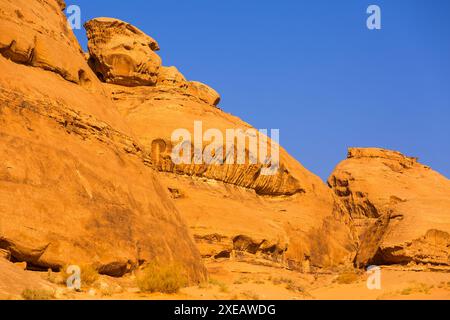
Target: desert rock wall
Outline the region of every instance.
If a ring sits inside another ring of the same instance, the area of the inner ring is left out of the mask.
[[[418,158],[408,157],[396,151],[373,148],[350,148],[348,158],[338,165],[329,179],[329,184],[353,219],[358,230],[361,244],[356,260],[356,265],[365,265],[369,263],[388,264],[406,264],[411,263],[445,265],[450,265],[449,237],[450,229],[450,181],[445,177],[418,162]]]
[[[184,221],[153,169],[145,164],[145,157],[133,132],[104,92],[100,82],[88,65],[73,34],[67,27],[60,1],[0,1],[0,52],[0,147],[0,249],[7,251],[12,261],[25,261],[29,267],[45,270],[49,268],[58,269],[68,264],[91,265],[102,273],[118,277],[147,262],[175,263],[183,267],[192,282],[204,280],[206,275],[198,250]]]

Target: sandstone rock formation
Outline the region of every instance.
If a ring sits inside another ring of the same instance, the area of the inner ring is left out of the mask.
[[[207,85],[186,79],[176,67],[165,67],[155,52],[160,48],[155,40],[129,23],[110,18],[97,18],[86,23],[89,51],[88,62],[71,32],[66,26],[63,14],[64,1],[49,0],[32,3],[31,9],[21,2],[2,1],[2,32],[0,38],[0,65],[3,71],[0,80],[2,156],[4,166],[0,166],[0,249],[11,261],[25,261],[34,268],[58,268],[67,263],[92,263],[105,273],[119,275],[144,262],[152,260],[174,261],[185,266],[194,281],[205,276],[199,253],[190,236],[191,231],[204,258],[264,259],[280,265],[302,270],[312,267],[326,267],[355,262],[358,266],[373,263],[419,263],[448,264],[449,226],[448,217],[448,180],[410,158],[395,152],[378,149],[350,149],[349,158],[338,166],[329,180],[330,189],[317,177],[308,171],[280,147],[279,169],[272,175],[262,174],[271,162],[238,164],[226,162],[237,154],[224,152],[224,162],[209,164],[174,164],[170,156],[176,142],[171,141],[174,129],[193,131],[194,122],[201,121],[202,133],[215,128],[225,137],[227,129],[241,130],[249,141],[261,137],[249,124],[218,109],[220,95]],[[190,157],[211,147],[208,141],[198,151],[192,146]],[[247,162],[252,156],[250,148],[245,147]],[[184,218],[192,231],[186,229]]]
[[[0,0],[0,299],[11,294],[17,296],[30,285],[39,289],[53,289],[53,285],[28,271],[56,269],[72,264],[94,266],[100,274],[119,277],[136,269],[148,262],[173,263],[182,267],[192,283],[205,280],[207,275],[202,260],[238,259],[227,263],[248,263],[308,272],[316,268],[356,265],[362,267],[372,264],[426,264],[450,267],[450,181],[412,158],[393,151],[371,148],[351,148],[347,160],[339,164],[328,180],[329,188],[316,176],[307,170],[275,142],[240,119],[219,109],[220,94],[201,82],[187,80],[177,68],[162,66],[158,43],[133,25],[113,18],[97,18],[86,23],[89,53],[84,53],[66,23],[63,0],[16,1]],[[172,136],[176,129],[185,129],[192,134],[199,123],[202,135],[212,128],[222,136],[204,140],[200,146],[190,142],[186,159],[191,160],[206,151],[213,157],[222,154],[223,160],[210,163],[174,163],[171,155],[177,143]],[[226,137],[228,129],[243,133],[245,164],[237,163],[238,147],[224,150],[212,148],[217,141]],[[265,144],[272,150],[256,163],[249,161],[255,158],[250,143],[256,140],[258,150]],[[279,159],[270,156],[279,149]],[[271,167],[274,174],[266,174]]]
[[[156,83],[158,78],[158,73],[161,66],[161,59],[154,51],[160,50],[157,42],[132,25],[116,19],[108,18],[98,18],[90,21],[85,24],[89,41],[88,47],[90,56],[89,61],[92,68],[101,79],[108,83],[130,86],[152,85]]]
[[[212,105],[216,106],[219,104],[220,100],[220,96],[215,90],[208,86],[202,83],[195,81],[191,81],[189,84],[188,91],[190,94],[197,97],[202,101],[210,105]]]
[[[245,131],[253,128],[241,120],[216,108],[220,98],[216,91],[198,82],[188,82],[175,67],[161,67],[156,85],[134,87],[104,84],[104,88],[111,96],[116,107],[131,126],[141,142],[145,153],[150,153],[149,163],[161,172],[160,177],[167,189],[171,191],[178,209],[188,221],[203,257],[230,257],[249,254],[249,258],[263,257],[281,264],[301,269],[305,263],[316,267],[337,265],[351,262],[356,246],[351,230],[351,221],[348,214],[335,206],[331,190],[317,177],[305,169],[282,149],[280,153],[280,169],[273,175],[262,175],[265,164],[174,164],[171,158],[171,152],[174,145],[170,138],[174,130],[184,128],[193,133],[194,121],[201,121],[203,133],[209,129],[218,129],[225,137],[227,128]],[[194,145],[191,156],[196,152]],[[119,46],[120,37],[115,42]],[[250,156],[248,147],[245,152]],[[251,139],[251,132],[246,138]]]
[[[58,74],[68,81],[90,87],[96,77],[86,63],[81,53],[81,49],[74,35],[68,27],[66,19],[62,12],[61,1],[34,1],[20,0],[12,2],[4,0],[0,2],[1,7],[0,34],[0,55],[14,62],[51,71]]]
[[[151,155],[153,164],[161,171],[200,177],[211,179],[254,190],[259,194],[277,196],[304,193],[306,188],[313,188],[301,183],[307,184],[311,174],[302,168],[297,175],[291,173],[288,163],[301,167],[282,150],[280,168],[276,175],[261,175],[262,164],[229,165],[225,163],[221,165],[191,164],[174,164],[171,158],[172,150],[175,144],[171,140],[171,135],[175,129],[186,129],[194,133],[194,121],[201,121],[203,132],[209,129],[219,129],[225,138],[227,129],[240,129],[244,132],[251,127],[239,119],[223,112],[202,100],[196,95],[190,95],[183,88],[162,86],[150,87],[129,88],[117,86],[104,86],[112,96],[115,103],[124,116],[133,127],[140,140]],[[193,157],[196,150],[194,146],[191,150]],[[317,177],[313,177],[316,182],[322,184]],[[152,126],[147,125],[152,122]]]
[[[205,272],[198,251],[183,220],[153,169],[145,164],[145,159],[149,157],[128,125],[105,94],[101,84],[86,62],[73,34],[66,26],[66,21],[60,5],[62,1],[53,0],[31,1],[14,1],[0,0],[0,133],[0,249],[6,250],[12,261],[25,261],[31,268],[56,269],[68,264],[92,264],[102,272],[117,276],[147,261],[173,262],[182,266],[192,281],[204,280]]]
[[[419,163],[416,158],[407,157],[398,152],[373,148],[350,148],[348,154],[348,159],[339,164],[329,179],[329,183],[332,188],[352,217],[358,230],[361,244],[355,261],[357,265],[361,266],[369,264],[399,264],[418,263],[438,265],[450,265],[450,181],[430,168]]]
[[[186,88],[188,87],[188,83],[186,79],[176,67],[172,66],[168,67],[162,66],[159,72],[158,77],[158,85],[161,86],[173,86],[181,88]]]

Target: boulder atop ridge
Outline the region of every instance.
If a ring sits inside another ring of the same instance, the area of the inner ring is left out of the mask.
[[[96,18],[89,21],[85,24],[88,39],[89,59],[89,63],[99,78],[108,83],[126,86],[143,86],[156,84],[160,67],[162,63],[161,58],[154,52],[160,49],[158,43],[152,38],[137,28],[130,24],[117,19],[109,18]]]

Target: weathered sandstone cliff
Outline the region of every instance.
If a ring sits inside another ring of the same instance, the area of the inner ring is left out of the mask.
[[[152,168],[144,165],[145,155],[139,141],[104,91],[101,83],[89,66],[71,30],[67,28],[60,1],[53,0],[31,1],[14,1],[0,0],[0,159],[0,248],[9,251],[12,261],[25,261],[34,268],[55,269],[68,264],[92,264],[102,273],[119,276],[145,262],[156,260],[181,264],[194,282],[205,278],[205,272],[198,251],[184,222]]]
[[[145,152],[150,154],[149,164],[161,172],[160,176],[166,186],[172,193],[177,207],[186,219],[196,239],[203,256],[220,258],[237,256],[259,257],[296,268],[307,268],[311,265],[318,267],[337,265],[351,262],[356,246],[351,230],[351,221],[348,215],[335,206],[331,190],[317,177],[305,169],[281,148],[280,153],[280,169],[273,175],[262,175],[264,164],[211,164],[174,164],[171,157],[173,145],[171,137],[175,129],[186,129],[190,132],[194,132],[194,122],[201,121],[202,130],[217,129],[225,136],[227,129],[248,129],[252,127],[239,119],[216,108],[221,98],[215,90],[201,83],[187,80],[176,67],[163,67],[159,69],[157,83],[150,85],[136,87],[105,83],[104,88],[111,96],[114,104],[133,129],[142,145]],[[95,45],[103,42],[104,34],[118,47],[123,47],[134,39],[134,34],[123,35],[122,29],[126,22],[102,23],[111,19],[101,18],[90,21],[85,25],[89,38],[89,49],[97,56],[109,56],[113,53],[108,47]],[[124,61],[128,61],[128,65],[122,70],[137,70],[133,60],[135,48],[128,45],[128,50],[121,53]],[[108,72],[98,75],[102,80],[109,77]],[[194,157],[194,146],[190,157]],[[225,154],[225,161],[230,154]]]
[[[329,179],[329,183],[332,188],[352,217],[358,230],[361,244],[355,261],[357,265],[362,266],[369,264],[406,264],[411,263],[441,265],[450,265],[450,181],[430,168],[419,163],[417,159],[405,156],[398,152],[388,150],[372,148],[350,148],[348,154],[348,159],[339,164]]]

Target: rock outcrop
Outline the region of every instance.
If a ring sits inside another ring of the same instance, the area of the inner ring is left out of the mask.
[[[87,32],[89,53],[89,63],[97,75],[105,82],[115,84],[126,86],[139,86],[152,85],[156,84],[160,67],[162,63],[161,59],[154,51],[159,50],[158,43],[153,39],[135,27],[125,22],[116,19],[108,18],[97,18],[86,23],[85,26]]]
[[[345,208],[351,215],[359,232],[360,246],[355,262],[359,266],[370,264],[399,264],[418,263],[438,265],[450,265],[450,180],[418,162],[417,158],[408,157],[394,151],[372,148],[350,148],[348,154],[348,159],[340,163],[329,178],[329,183]]]
[[[182,91],[184,95],[193,96],[206,104],[217,106],[220,101],[220,95],[212,88],[198,81],[187,81],[175,66],[168,67],[162,66],[162,61],[155,51],[160,49],[156,41],[131,24],[114,18],[96,18],[86,22],[85,27],[87,32],[89,53],[88,60],[89,64],[101,81],[111,84],[130,87],[143,86],[163,86],[176,87]]]
[[[261,174],[272,164],[267,162],[252,164],[174,164],[168,156],[173,147],[171,137],[174,130],[181,128],[191,130],[195,121],[202,121],[203,131],[214,128],[225,134],[227,129],[247,131],[246,138],[250,140],[256,137],[251,126],[217,108],[221,97],[215,90],[202,83],[187,80],[175,67],[163,67],[155,51],[159,49],[156,41],[128,23],[109,18],[93,19],[86,24],[89,41],[88,61],[65,22],[62,1],[48,0],[30,3],[0,0],[2,23],[0,58],[0,140],[0,248],[11,261],[24,262],[32,269],[58,269],[67,264],[92,264],[102,273],[118,276],[148,261],[172,262],[183,266],[192,281],[202,280],[206,276],[200,256],[214,258],[262,258],[295,269],[307,270],[311,267],[325,267],[348,263],[353,259],[357,244],[352,234],[352,222],[347,212],[336,205],[332,192],[320,179],[305,169],[279,146],[280,158],[274,175]],[[246,159],[252,157],[250,148],[245,148]],[[191,231],[199,248],[193,242]]]
[[[94,266],[99,273],[117,277],[136,270],[148,262],[169,263],[181,267],[192,283],[204,281],[207,277],[202,259],[231,259],[308,272],[316,268],[356,265],[362,267],[372,264],[425,264],[450,267],[450,181],[412,158],[395,151],[371,148],[350,148],[347,159],[338,165],[326,184],[307,170],[274,141],[240,119],[219,109],[220,96],[217,91],[203,83],[188,80],[175,66],[163,67],[157,41],[129,23],[111,18],[97,18],[86,23],[89,53],[84,53],[67,24],[63,0],[16,1],[0,0],[0,298],[13,294],[15,298],[30,285],[38,289],[53,290],[54,286],[28,270],[60,270],[67,265]],[[192,140],[183,155],[188,163],[175,163],[171,153],[180,145],[173,132],[191,133]],[[244,148],[214,148],[220,139],[226,147],[229,130],[240,136],[231,137],[236,142],[243,138]],[[215,159],[212,163],[196,162],[198,155],[206,154]],[[196,128],[203,139],[199,146],[194,137]],[[266,149],[262,159],[253,153]],[[238,162],[239,152],[243,152],[244,163]]]
[[[12,1],[0,0],[0,128],[0,247],[12,261],[24,261],[34,269],[58,269],[67,264],[94,265],[100,272],[117,276],[149,261],[172,262],[182,266],[193,282],[205,279],[205,271],[198,251],[184,221],[152,168],[145,164],[146,155],[134,133],[103,91],[102,85],[88,65],[73,34],[66,26],[66,20],[60,6],[63,2],[55,0],[29,1]]]
[[[352,261],[356,245],[351,230],[351,220],[345,212],[336,209],[332,193],[320,179],[308,171],[276,144],[280,151],[279,168],[273,175],[262,174],[268,163],[227,164],[229,153],[224,154],[224,161],[211,164],[174,164],[171,155],[174,145],[171,134],[177,129],[185,129],[194,135],[194,122],[201,122],[202,134],[209,129],[217,129],[225,138],[227,130],[249,131],[246,135],[247,141],[259,135],[252,132],[253,128],[241,120],[216,108],[221,98],[216,91],[198,82],[190,82],[174,67],[161,67],[156,85],[133,87],[104,83],[104,88],[111,96],[116,107],[131,126],[141,142],[145,153],[151,154],[149,164],[161,172],[160,177],[167,189],[171,191],[178,209],[188,221],[203,257],[230,257],[249,254],[251,259],[260,256],[294,268],[302,269],[305,263],[317,267],[332,266]],[[193,145],[189,156],[192,160],[197,152],[203,152],[209,143],[205,142],[201,150]],[[248,145],[245,150],[247,160],[252,156]]]
[[[192,81],[189,83],[188,90],[189,94],[190,94],[197,97],[203,102],[207,104],[217,106],[220,102],[220,96],[215,90],[208,86],[202,83],[196,81]]]
[[[81,49],[75,37],[69,28],[65,17],[62,11],[64,1],[32,1],[20,0],[12,2],[4,0],[0,2],[1,11],[0,30],[0,55],[14,62],[43,69],[56,73],[68,81],[90,87],[96,77],[92,71],[85,62]]]
[[[177,87],[182,88],[186,88],[188,87],[188,83],[186,79],[182,73],[174,66],[167,67],[163,66],[162,66],[159,72],[158,77],[158,85],[161,86]]]
[[[240,130],[248,141],[251,138],[252,132],[246,133],[247,129],[254,129],[241,120],[216,108],[212,108],[213,104],[207,102],[207,98],[201,99],[197,93],[190,94],[189,89],[192,84],[189,83],[187,88],[176,85],[159,85],[152,87],[129,88],[121,86],[105,86],[118,108],[133,127],[144,147],[151,155],[152,163],[159,171],[210,179],[253,190],[260,195],[268,195],[275,196],[302,194],[313,187],[308,185],[312,175],[303,168],[283,150],[281,150],[279,168],[274,175],[263,175],[262,169],[268,167],[261,163],[250,164],[248,160],[245,164],[227,164],[227,155],[224,151],[223,164],[208,165],[203,163],[199,164],[176,164],[172,161],[171,154],[175,144],[171,139],[172,133],[177,129],[186,129],[194,135],[194,122],[201,121],[203,133],[210,129],[218,129],[225,139],[227,130]],[[191,156],[192,160],[196,152],[202,153],[208,144],[206,140],[201,151],[193,145],[191,149]],[[249,143],[247,142],[245,153],[247,160],[249,157]],[[236,147],[232,155],[234,163],[236,163],[237,152]],[[315,183],[321,183],[318,178],[314,177]],[[150,128],[149,123],[153,123]]]

